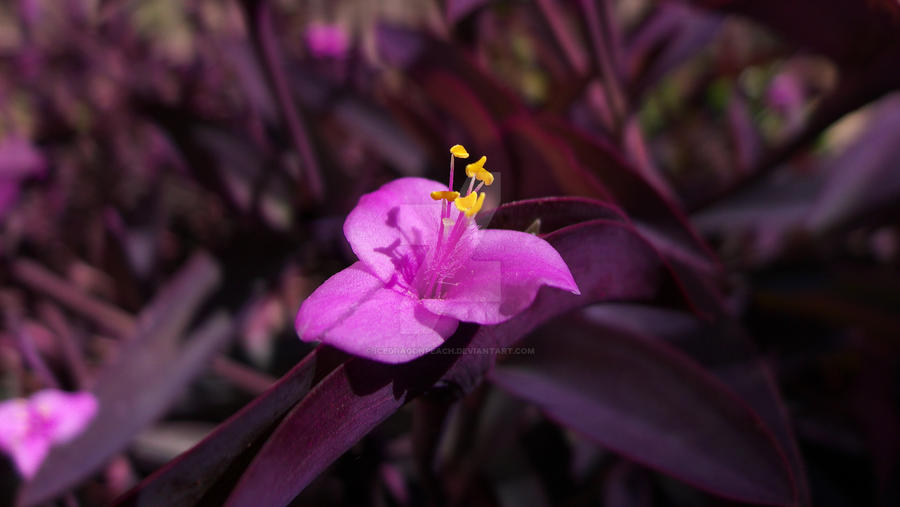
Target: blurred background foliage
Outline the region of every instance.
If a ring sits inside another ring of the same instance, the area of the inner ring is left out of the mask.
[[[4,326],[0,335],[0,397],[21,396],[48,385],[92,389],[123,354],[136,354],[132,339],[178,311],[180,322],[162,347],[144,350],[160,368],[181,356],[189,328],[229,330],[195,358],[130,428],[71,496],[89,505],[108,503],[196,442],[286,372],[312,349],[296,338],[292,324],[297,307],[322,281],[354,260],[340,226],[360,195],[402,175],[443,179],[447,147],[460,141],[503,176],[502,201],[561,195],[592,197],[620,208],[676,268],[695,274],[703,311],[736,321],[752,336],[753,346],[737,362],[761,359],[778,383],[815,505],[895,505],[898,499],[900,283],[900,98],[893,92],[900,84],[900,4],[894,1],[646,0],[337,0],[333,1],[19,0],[0,3],[0,289]],[[598,447],[526,402],[487,382],[457,404],[440,452],[444,482],[456,495],[448,505],[713,505],[728,503]],[[429,497],[427,480],[414,471],[414,405],[408,405],[356,445],[298,497],[295,504],[414,505]],[[149,374],[129,384],[136,392],[157,381]]]

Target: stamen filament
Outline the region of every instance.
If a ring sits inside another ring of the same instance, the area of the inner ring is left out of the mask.
[[[455,166],[454,162],[454,158],[455,158],[453,154],[451,154],[450,159],[450,165],[449,178],[448,187],[451,191],[453,188],[454,166]]]
[[[448,185],[448,189],[452,191],[453,189],[454,167],[455,166],[454,161],[455,156],[451,148],[450,163],[449,180]],[[441,217],[442,219],[450,216],[451,209],[449,200],[446,204],[442,204],[442,212]]]
[[[439,278],[442,271],[439,267],[447,262],[464,233],[469,223],[469,218],[474,217],[481,208],[485,195],[477,193],[484,185],[490,185],[493,181],[493,175],[483,167],[487,157],[482,156],[479,160],[466,166],[466,173],[469,179],[467,192],[464,198],[460,198],[460,193],[454,192],[453,187],[455,167],[455,158],[469,158],[469,153],[460,145],[454,145],[450,150],[450,167],[447,191],[435,191],[431,193],[431,197],[436,200],[443,200],[447,203],[441,203],[441,217],[436,244],[431,261],[430,272],[425,290],[421,293],[422,297],[429,298],[436,297],[440,294],[444,280]],[[452,214],[451,202],[455,202],[459,212],[445,241],[444,232],[451,225],[449,221]],[[479,185],[475,188],[476,179],[480,181]],[[471,195],[474,187],[476,195]]]
[[[468,221],[465,216],[465,212],[459,211],[454,227],[450,234],[448,238],[448,245],[454,245],[461,237],[465,229],[464,224],[466,224]],[[449,251],[447,253],[449,256]]]
[[[433,269],[427,286],[423,294],[427,297],[433,297],[432,291],[434,288],[437,281],[439,269],[437,268],[444,262],[447,255],[443,252],[441,250],[444,228],[444,221],[442,220],[439,229],[439,235],[433,260]],[[448,237],[447,246],[452,245],[451,240],[453,234],[452,230]]]
[[[435,252],[433,262],[436,262],[438,257],[441,253],[441,244],[443,239],[444,229],[444,220],[442,219],[439,227],[439,231],[438,240],[435,248]],[[428,285],[424,294],[429,295],[432,289],[437,277],[437,269],[433,269]],[[438,264],[433,265],[436,267]]]
[[[423,294],[429,298],[435,296],[432,292],[438,282],[438,271],[437,266],[441,265],[447,260],[455,245],[460,239],[465,228],[461,225],[468,223],[464,213],[460,211],[455,221],[454,226],[449,235],[443,251],[441,251],[444,227],[443,219],[440,226],[438,242],[435,251],[435,255],[432,261],[434,267],[427,286]]]

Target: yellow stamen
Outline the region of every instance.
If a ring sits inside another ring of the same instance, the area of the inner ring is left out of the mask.
[[[452,202],[459,197],[459,192],[453,191],[434,191],[430,193],[431,198],[437,201],[442,199],[447,201]]]
[[[458,143],[450,148],[450,152],[453,156],[458,158],[465,159],[469,157],[469,154],[463,146]]]
[[[473,163],[467,165],[465,170],[468,177],[474,177],[478,173],[485,170],[484,165],[486,161],[486,156],[482,156],[479,160]]]
[[[466,166],[466,173],[469,178],[473,177],[484,182],[485,185],[490,186],[494,180],[494,176],[487,170],[483,167],[486,161],[486,156],[482,156],[479,160]]]
[[[483,204],[486,194],[487,193],[481,193],[473,192],[464,197],[456,199],[454,202],[455,206],[468,217],[470,218],[479,212]]]

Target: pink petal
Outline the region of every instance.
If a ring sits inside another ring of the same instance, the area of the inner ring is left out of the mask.
[[[384,287],[384,283],[377,279],[362,262],[357,262],[349,267],[335,274],[318,287],[302,304],[298,312],[295,322],[296,331],[303,341],[322,341],[321,337],[353,311],[358,304]]]
[[[435,245],[440,219],[441,202],[430,199],[430,191],[446,190],[446,186],[438,182],[420,178],[402,178],[386,184],[374,192],[364,195],[348,216],[344,225],[344,233],[357,257],[366,264],[377,277],[388,284],[397,273],[409,285],[412,281],[427,252]]]
[[[307,29],[305,35],[307,43],[311,52],[317,57],[323,58],[327,57],[338,58],[344,56],[347,51],[348,45],[348,39],[347,34],[339,25],[319,24],[312,24]]]
[[[13,448],[8,450],[16,466],[23,478],[30,479],[35,475],[50,449],[50,442],[47,440],[38,436],[29,435],[21,441]]]
[[[0,403],[0,450],[11,458],[22,477],[29,479],[34,475],[47,453],[47,449],[51,446],[48,441],[41,444],[42,440],[31,437],[28,432],[31,421],[31,416],[27,400],[19,398]]]
[[[507,320],[530,306],[542,284],[580,294],[568,267],[555,249],[547,242],[536,236],[522,232],[506,230],[484,230],[472,256],[454,276],[447,281],[441,299],[423,299],[424,306],[435,314],[456,318],[462,321],[483,324],[496,324]]]
[[[10,450],[15,442],[20,441],[24,438],[28,431],[29,423],[29,410],[27,401],[23,399],[14,399],[0,402],[0,449]]]
[[[38,176],[44,173],[46,168],[46,160],[38,149],[26,139],[13,136],[0,140],[0,179],[7,180],[16,180],[33,176]]]
[[[425,354],[437,347],[454,332],[458,324],[455,319],[437,316],[425,309],[417,298],[395,286],[387,287],[360,261],[334,275],[313,292],[301,306],[295,323],[298,334],[304,341],[320,341],[355,355],[387,363],[399,363],[408,361]]]
[[[0,450],[10,457],[23,478],[30,479],[34,475],[49,450],[50,442],[39,433],[32,431],[31,425],[34,420],[31,415],[31,409],[27,400],[23,399],[14,399],[0,403]]]
[[[82,432],[95,415],[98,407],[98,402],[92,394],[87,392],[69,393],[53,389],[45,389],[33,395],[29,401],[30,407],[41,415],[47,425],[48,433],[47,437],[53,444],[59,444],[67,442]]]
[[[97,412],[97,401],[91,393],[68,393],[53,389],[45,389],[31,396],[28,400],[16,399],[0,403],[0,449],[10,455],[23,477],[30,478],[36,473],[47,454],[52,444],[63,443],[80,433]]]

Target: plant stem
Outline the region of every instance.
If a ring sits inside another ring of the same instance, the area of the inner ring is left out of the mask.
[[[537,0],[537,4],[542,14],[561,49],[569,64],[580,77],[587,74],[589,65],[586,53],[573,35],[573,32],[565,24],[561,10],[555,0]]]
[[[610,45],[605,41],[604,30],[600,23],[600,13],[594,0],[581,0],[580,3],[586,19],[591,41],[597,60],[598,67],[604,79],[604,88],[608,97],[609,105],[614,117],[616,125],[620,125],[621,120],[624,116],[626,108],[625,99],[619,83],[619,77],[612,58]]]
[[[306,128],[300,116],[299,111],[291,93],[283,68],[281,56],[272,23],[271,6],[267,0],[243,0],[243,4],[248,26],[256,51],[264,69],[268,84],[279,105],[282,118],[288,129],[295,148],[300,156],[304,171],[305,186],[304,192],[317,203],[324,199],[324,187],[321,175],[321,170],[317,160]]]

